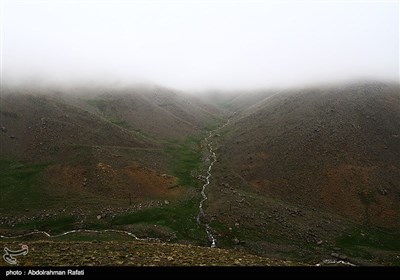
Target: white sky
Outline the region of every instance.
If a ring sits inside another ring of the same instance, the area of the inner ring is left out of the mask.
[[[216,89],[235,89],[300,85],[317,82],[327,82],[365,78],[399,80],[399,3],[395,1],[358,2],[352,1],[301,2],[241,1],[24,1],[2,0],[1,6],[2,40],[2,78],[5,83],[17,83],[37,79],[53,82],[64,82],[87,81],[132,83],[149,81],[166,86],[187,90]]]

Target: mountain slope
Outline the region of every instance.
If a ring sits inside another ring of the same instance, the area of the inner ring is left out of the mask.
[[[34,216],[41,211],[58,212],[60,208],[69,209],[64,215],[70,215],[77,210],[82,214],[96,217],[106,207],[110,207],[121,214],[121,206],[126,208],[157,207],[167,199],[171,202],[192,199],[197,180],[191,178],[191,171],[201,165],[199,139],[206,128],[218,120],[218,110],[193,98],[165,89],[157,88],[101,89],[81,87],[68,89],[34,88],[7,89],[2,92],[0,106],[0,158],[0,195],[2,211],[12,214],[22,213],[26,210],[32,212],[27,216]],[[12,217],[8,225],[15,225],[16,220]],[[18,203],[18,208],[13,208]]]
[[[381,84],[359,84],[340,88],[314,89],[297,92],[285,92],[272,98],[262,101],[245,113],[245,117],[239,118],[232,123],[232,130],[226,134],[220,153],[225,158],[232,162],[232,167],[248,182],[255,188],[266,195],[274,195],[291,202],[321,208],[351,218],[357,222],[391,228],[400,228],[400,210],[397,206],[399,202],[400,182],[400,135],[399,91],[398,87]]]
[[[19,159],[39,162],[60,159],[65,160],[73,155],[73,147],[86,146],[123,146],[131,148],[147,148],[156,147],[156,144],[144,138],[140,135],[133,133],[85,111],[70,105],[57,96],[32,94],[11,94],[1,95],[1,125],[3,129],[1,135],[1,155],[3,159],[7,158],[15,160]]]
[[[212,106],[202,102],[195,97],[191,97],[177,91],[174,91],[159,87],[154,87],[150,88],[126,89],[110,91],[102,90],[88,96],[86,102],[90,105],[95,108],[94,112],[114,122],[132,130],[146,133],[153,137],[165,139],[182,139],[186,137],[200,132],[206,128],[213,125],[217,121],[218,109]]]
[[[46,241],[31,241],[29,244],[29,253],[25,256],[16,257],[20,265],[39,266],[49,265],[54,266],[94,266],[166,266],[288,266],[301,265],[300,263],[284,260],[271,259],[250,254],[234,250],[227,250],[215,248],[208,248],[189,245],[161,243],[154,243],[142,241],[100,241],[94,242],[72,241],[66,242],[60,241],[56,242]],[[1,242],[0,244],[12,248],[20,248],[19,242]],[[60,257],[60,251],[64,253]]]

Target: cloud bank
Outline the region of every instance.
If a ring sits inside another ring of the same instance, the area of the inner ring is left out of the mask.
[[[278,2],[176,1],[59,1],[2,1],[2,83],[16,84],[35,80],[58,83],[72,83],[77,82],[126,84],[149,82],[186,90],[223,89],[247,89],[252,88],[289,86],[365,78],[397,80],[399,76],[399,2]]]

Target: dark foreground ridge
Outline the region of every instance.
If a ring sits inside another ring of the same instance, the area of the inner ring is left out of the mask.
[[[161,243],[157,242],[135,241],[94,241],[90,242],[76,241],[35,241],[33,242],[25,242],[29,247],[29,253],[25,256],[21,256],[17,257],[18,265],[25,266],[138,266],[283,266],[300,265],[300,263],[283,260],[277,260],[258,256],[234,250],[202,247],[190,245]],[[16,248],[20,248],[20,242],[14,241],[10,242],[0,242],[0,247]],[[3,260],[1,266],[7,265]]]

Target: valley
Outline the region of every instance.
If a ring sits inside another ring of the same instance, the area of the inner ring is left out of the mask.
[[[43,258],[24,257],[25,264],[74,264],[71,258],[65,256],[62,262],[53,261],[54,248],[65,248],[71,244],[77,251],[81,245],[90,248],[85,264],[146,265],[300,265],[314,265],[325,260],[348,262],[357,265],[400,265],[398,241],[400,237],[400,164],[400,138],[399,85],[371,82],[332,87],[274,91],[238,92],[227,94],[224,99],[200,98],[161,87],[152,87],[117,89],[108,88],[9,90],[2,93],[0,107],[1,118],[0,167],[0,223],[1,245],[13,246],[22,242],[46,252]],[[153,255],[141,263],[130,248],[150,250]],[[180,256],[185,259],[184,247],[199,252],[199,258],[193,253],[186,262],[173,262]],[[118,257],[108,258],[94,251],[113,250]],[[217,254],[226,255],[221,262],[206,262],[207,258],[218,259]],[[118,255],[129,250],[127,259]]]

